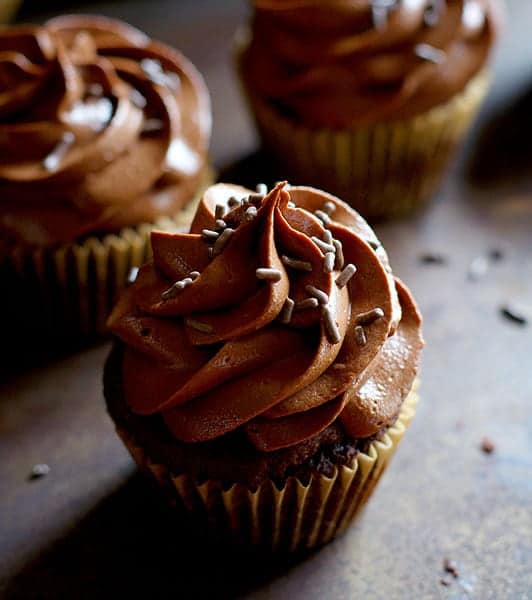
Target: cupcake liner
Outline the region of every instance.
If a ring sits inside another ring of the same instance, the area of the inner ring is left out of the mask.
[[[463,91],[447,102],[410,119],[342,130],[310,129],[283,116],[249,89],[245,89],[264,147],[272,156],[281,170],[279,176],[288,178],[294,183],[303,183],[324,189],[348,202],[366,217],[379,218],[405,215],[426,204],[438,187],[454,150],[463,137],[488,89],[489,77],[486,69],[473,78]]]
[[[418,400],[417,383],[403,403],[398,419],[380,438],[369,445],[367,453],[358,453],[352,467],[343,466],[336,468],[332,477],[315,473],[306,484],[294,476],[289,477],[280,489],[269,479],[253,490],[239,483],[224,488],[219,481],[207,480],[199,483],[187,473],[175,477],[164,465],[153,463],[145,449],[137,445],[125,429],[118,427],[117,431],[140,469],[154,479],[167,497],[195,526],[195,531],[202,531],[212,538],[239,547],[256,548],[275,553],[291,553],[323,545],[345,530],[364,505],[388,464],[414,415]]]
[[[154,222],[123,229],[116,234],[110,234],[100,238],[90,237],[81,242],[50,249],[42,248],[30,249],[20,246],[7,249],[2,258],[0,269],[3,285],[2,301],[12,317],[10,325],[15,331],[28,330],[47,339],[79,341],[106,333],[106,321],[123,288],[127,285],[128,275],[133,267],[139,267],[149,259],[151,253],[150,234],[152,230],[183,230],[190,224],[204,188],[210,183],[213,175],[209,172],[206,176],[199,193],[175,216],[161,218]]]

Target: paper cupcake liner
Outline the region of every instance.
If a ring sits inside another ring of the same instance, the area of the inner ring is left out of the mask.
[[[161,218],[154,222],[123,229],[116,234],[110,234],[100,238],[90,237],[80,243],[70,244],[53,249],[27,249],[21,246],[9,249],[2,259],[0,267],[3,291],[1,299],[7,306],[13,321],[10,325],[56,341],[66,339],[77,342],[106,333],[106,320],[123,289],[127,284],[129,274],[132,268],[139,267],[149,259],[151,253],[150,234],[153,230],[184,230],[191,222],[203,190],[211,181],[213,173],[209,173],[202,185],[200,193],[175,216]]]
[[[314,129],[307,128],[283,116],[248,89],[245,90],[265,149],[271,154],[281,170],[278,176],[287,177],[292,183],[313,185],[336,195],[349,203],[366,217],[379,218],[406,215],[426,204],[438,187],[454,150],[462,139],[488,89],[489,79],[487,71],[483,71],[470,81],[466,88],[449,101],[413,118],[400,121],[342,130]]]
[[[200,483],[186,473],[175,477],[164,465],[152,462],[145,449],[138,446],[124,429],[116,429],[140,469],[154,479],[172,504],[176,506],[198,529],[212,538],[242,548],[256,548],[274,553],[289,553],[310,549],[325,544],[344,531],[363,507],[388,464],[414,415],[418,399],[416,385],[405,400],[397,420],[381,438],[371,443],[366,453],[359,453],[352,467],[343,466],[336,468],[333,477],[317,474],[313,475],[308,483],[304,483],[294,476],[288,478],[281,489],[268,479],[254,490],[237,483],[225,488],[217,481],[208,480]]]

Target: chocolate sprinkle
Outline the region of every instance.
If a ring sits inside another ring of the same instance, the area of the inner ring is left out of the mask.
[[[334,239],[333,244],[335,248],[336,253],[335,254],[335,262],[334,267],[336,270],[340,270],[344,268],[344,263],[345,261],[343,251],[343,246],[341,240]]]
[[[357,325],[354,330],[355,338],[356,341],[359,346],[363,346],[367,344],[367,339],[364,328],[362,326],[358,325]]]
[[[317,299],[314,297],[310,298],[307,298],[296,303],[295,305],[295,309],[296,311],[309,309],[313,308],[317,308],[319,304]]]
[[[331,222],[332,222],[331,219],[328,214],[320,210],[316,210],[314,213],[315,216],[322,221],[322,222],[326,227],[330,226]]]
[[[295,306],[295,302],[291,298],[287,298],[284,304],[279,316],[279,320],[282,324],[286,324],[290,323]]]
[[[458,567],[455,561],[445,558],[443,562],[443,567],[446,572],[451,574],[455,579],[459,577],[459,574]]]
[[[221,204],[217,204],[215,207],[215,219],[217,220],[222,220],[225,213],[225,207]]]
[[[427,252],[420,255],[419,259],[422,264],[431,265],[446,265],[448,261],[447,257],[443,255],[434,253]]]
[[[205,333],[212,333],[213,329],[211,325],[205,323],[199,322],[193,319],[187,318],[185,321],[186,325],[200,332]]]
[[[331,216],[336,209],[336,205],[332,202],[330,201],[326,201],[321,210],[329,216]]]
[[[336,284],[340,289],[344,287],[349,281],[353,277],[357,270],[355,265],[351,263],[345,266],[345,267],[336,280]]]
[[[327,294],[321,290],[312,285],[305,285],[305,291],[317,299],[320,304],[325,305],[329,303],[329,298]]]
[[[323,271],[326,273],[330,273],[333,271],[335,262],[335,253],[333,252],[327,252],[324,257],[323,266]]]
[[[435,47],[429,44],[424,43],[420,43],[415,46],[414,51],[417,57],[434,64],[443,64],[446,59],[446,53],[442,50]]]
[[[28,478],[31,480],[35,480],[44,477],[50,473],[51,469],[48,464],[43,463],[35,464],[32,468]]]
[[[219,236],[214,245],[213,250],[213,256],[219,255],[224,249],[230,238],[235,231],[231,228],[226,228]]]
[[[489,454],[493,453],[495,450],[495,445],[493,441],[488,437],[484,437],[481,442],[481,449],[484,453]]]
[[[268,280],[276,282],[281,280],[282,274],[279,269],[271,268],[256,268],[256,275],[257,279],[264,280]]]
[[[317,245],[324,254],[327,252],[334,252],[335,250],[334,246],[325,242],[317,237],[316,236],[312,236],[311,238],[313,242]]]
[[[503,317],[512,322],[519,325],[523,326],[528,324],[528,319],[526,315],[521,311],[517,307],[510,304],[506,304],[500,308],[500,313]]]
[[[262,194],[257,193],[253,194],[250,194],[248,198],[248,202],[255,204],[262,202],[263,198],[264,200],[264,195]]]
[[[358,314],[356,318],[356,323],[359,325],[369,325],[378,319],[384,317],[384,311],[380,308],[375,308],[366,312]]]
[[[241,206],[242,203],[241,200],[240,200],[233,196],[231,196],[228,201],[228,205],[230,208],[234,208],[238,206]]]
[[[488,255],[491,261],[494,262],[499,262],[503,260],[504,259],[504,255],[503,251],[497,248],[494,248],[489,251]]]
[[[449,587],[451,584],[452,583],[448,580],[444,578],[441,578],[440,580],[440,584],[444,586]]]
[[[292,258],[285,255],[282,255],[281,259],[284,265],[290,268],[310,272],[312,271],[312,265],[310,262]]]
[[[328,339],[331,343],[336,344],[340,342],[341,338],[339,330],[333,314],[329,306],[323,305],[320,310],[322,315]]]
[[[380,248],[381,246],[380,242],[372,240],[366,240],[368,244],[374,250],[376,250]]]
[[[328,244],[333,244],[333,237],[331,231],[327,229],[325,229],[322,237],[323,241]]]
[[[213,241],[217,240],[220,235],[220,233],[213,230],[205,229],[203,229],[201,233],[203,238],[208,241]]]

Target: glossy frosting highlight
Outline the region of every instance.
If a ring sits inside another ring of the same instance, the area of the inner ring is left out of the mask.
[[[133,411],[140,414],[160,413],[177,439],[190,443],[207,441],[241,428],[258,450],[268,452],[296,444],[317,434],[337,421],[351,437],[368,437],[393,422],[414,381],[422,345],[420,315],[408,290],[392,274],[385,251],[365,221],[352,209],[333,196],[309,187],[290,187],[281,182],[265,196],[238,186],[219,184],[206,190],[188,234],[156,232],[152,233],[153,261],[142,268],[135,283],[125,292],[109,320],[110,329],[124,342],[123,381],[126,400]]]
[[[470,80],[485,64],[494,41],[499,20],[499,0],[334,0],[324,3],[317,0],[255,0],[250,43],[243,55],[242,70],[248,89],[263,100],[274,105],[287,116],[301,121],[310,126],[336,128],[411,117],[446,101],[462,90]]]
[[[67,16],[54,19],[41,26],[14,26],[0,31],[0,234],[10,242],[44,246],[73,241],[92,233],[108,232],[176,213],[194,194],[204,171],[211,126],[209,97],[201,76],[179,52],[152,40],[139,31],[119,21],[93,16]]]

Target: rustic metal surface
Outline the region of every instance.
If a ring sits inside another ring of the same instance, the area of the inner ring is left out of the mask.
[[[410,284],[424,312],[427,346],[423,366],[422,404],[399,452],[360,520],[347,534],[320,551],[291,565],[271,566],[265,561],[214,555],[186,540],[145,481],[140,479],[104,412],[100,379],[106,343],[35,368],[20,364],[17,372],[4,374],[0,390],[0,592],[7,598],[77,598],[136,597],[222,598],[240,595],[260,599],[287,598],[300,599],[527,599],[532,597],[532,324],[519,326],[500,316],[499,307],[509,299],[532,303],[532,84],[530,28],[532,5],[528,0],[510,0],[508,26],[497,57],[495,85],[477,126],[438,199],[426,213],[410,221],[377,227],[397,273]],[[230,49],[235,27],[245,18],[244,2],[230,1],[94,3],[83,10],[119,16],[183,50],[204,73],[213,95],[215,122],[213,157],[220,168],[253,152],[256,142],[231,70]],[[466,278],[471,259],[497,248],[504,253],[477,282]],[[52,470],[45,478],[29,481],[28,476],[35,463],[47,463]],[[418,257],[428,251],[446,256],[446,265],[422,264]],[[255,158],[234,171],[251,177],[261,158]],[[443,571],[444,558],[457,562],[459,578]],[[479,449],[484,435],[493,441],[496,449],[489,455]]]

